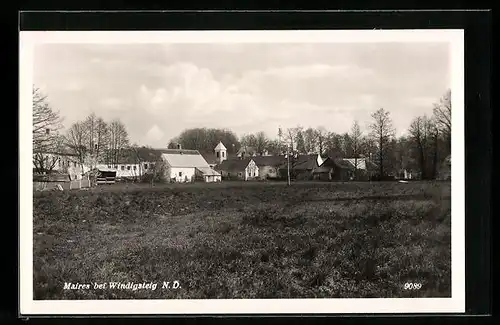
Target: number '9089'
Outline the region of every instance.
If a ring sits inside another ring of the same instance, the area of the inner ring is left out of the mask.
[[[408,283],[408,282],[404,284],[404,289],[407,290],[418,290],[422,288],[422,284],[420,283]]]

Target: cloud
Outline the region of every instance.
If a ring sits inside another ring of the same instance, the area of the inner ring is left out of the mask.
[[[163,139],[164,134],[163,132],[156,124],[152,126],[146,134],[146,137],[149,142],[157,142]]]
[[[118,98],[104,98],[100,100],[99,103],[102,107],[113,110],[123,110],[124,108],[124,104],[122,100]]]
[[[173,118],[183,124],[185,128],[198,126],[217,127],[229,127],[239,133],[256,132],[256,126],[262,127],[268,134],[274,134],[274,130],[280,125],[295,126],[299,120],[306,126],[317,126],[327,121],[331,126],[341,126],[351,118],[349,110],[336,107],[321,105],[309,102],[306,98],[299,100],[293,97],[290,92],[288,96],[276,97],[274,93],[266,94],[266,88],[270,85],[258,81],[270,76],[275,76],[282,79],[281,83],[296,83],[300,80],[315,78],[324,78],[336,73],[350,71],[357,71],[361,74],[370,72],[346,66],[338,66],[334,67],[322,65],[304,66],[291,66],[280,69],[268,69],[260,71],[254,70],[239,77],[229,76],[216,80],[210,70],[198,67],[191,63],[181,63],[164,68],[164,81],[162,87],[151,89],[142,84],[138,92],[139,101],[146,111],[160,121],[162,125],[175,127],[172,122]],[[334,120],[330,121],[333,112],[337,113]],[[249,91],[251,86],[257,91]],[[293,91],[290,87],[287,92]]]
[[[393,44],[172,44],[141,44],[107,45],[99,44],[45,45],[37,51],[35,65],[35,82],[47,89],[49,99],[69,123],[85,117],[89,110],[100,107],[96,113],[106,119],[120,118],[127,126],[132,142],[141,140],[147,145],[163,146],[171,138],[179,134],[183,129],[193,127],[220,127],[232,129],[238,134],[261,131],[275,136],[278,126],[285,128],[299,124],[305,127],[322,125],[333,132],[342,133],[348,131],[356,118],[362,126],[370,122],[370,113],[381,107],[390,111],[397,129],[405,129],[412,117],[432,111],[432,103],[442,95],[449,83],[449,58],[446,46],[436,46]]]
[[[65,90],[72,91],[78,91],[82,89],[83,87],[82,83],[80,81],[74,80],[70,80],[64,87]]]

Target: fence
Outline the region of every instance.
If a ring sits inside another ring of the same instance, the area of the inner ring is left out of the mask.
[[[116,179],[114,178],[116,177],[101,177],[97,178],[97,185],[108,184],[114,184]]]
[[[91,186],[91,181],[87,179],[83,179],[79,180],[73,180],[69,182],[69,188],[70,190],[73,189],[90,188]]]
[[[33,191],[40,191],[58,189],[58,185],[64,190],[69,190],[85,188],[89,188],[93,185],[90,180],[83,179],[79,180],[65,181],[33,181]]]

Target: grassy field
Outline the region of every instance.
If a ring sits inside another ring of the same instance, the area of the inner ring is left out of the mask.
[[[124,299],[293,298],[434,297],[451,297],[451,187],[449,182],[379,183],[296,183],[289,187],[282,183],[238,183],[226,182],[221,184],[196,184],[168,186],[128,185],[119,184],[88,191],[35,193],[34,198],[34,299]],[[109,282],[158,283],[156,290],[146,289],[130,290],[109,288]],[[65,290],[64,283],[91,284],[91,289]],[[420,283],[420,290],[405,290],[404,283]],[[107,283],[106,289],[94,289],[94,283]],[[170,288],[162,288],[163,282],[169,282]]]

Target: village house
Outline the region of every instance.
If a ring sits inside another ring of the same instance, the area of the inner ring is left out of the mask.
[[[352,165],[348,162],[340,158],[332,158],[328,157],[326,158],[318,159],[322,164],[313,170],[313,179],[317,180],[332,181],[350,181],[353,169]]]
[[[142,177],[153,169],[156,163],[161,157],[159,153],[156,150],[144,147],[133,149],[126,149],[120,154],[116,163],[100,163],[96,165],[96,168],[101,171],[116,171],[116,179],[132,179],[137,180],[142,178]]]
[[[277,179],[281,177],[279,173],[279,169],[286,161],[285,156],[256,156],[251,158],[255,162],[259,169],[259,179]]]
[[[250,146],[243,146],[236,152],[236,156],[239,158],[241,158],[252,157],[257,156],[257,152],[256,149]]]
[[[80,163],[77,155],[73,154],[66,150],[62,150],[58,152],[39,152],[33,154],[33,172],[43,174],[54,173],[67,174],[71,180],[75,180],[82,179],[82,175],[90,170],[88,166]]]
[[[259,168],[255,162],[252,158],[237,158],[223,161],[222,163],[216,166],[216,170],[220,172],[223,177],[227,179],[238,180],[255,180],[259,179]]]
[[[241,158],[249,157],[264,156],[270,156],[270,153],[266,150],[265,150],[262,152],[258,152],[258,151],[255,147],[249,146],[243,146],[237,151],[236,156],[236,157]]]
[[[371,161],[367,158],[344,158],[343,160],[347,162],[351,165],[351,172],[350,179],[354,179],[356,173],[357,180],[368,180],[377,174],[377,165]]]
[[[207,162],[199,152],[198,150],[190,150],[182,149],[180,145],[178,145],[178,149],[155,149],[160,152],[164,162],[165,162],[166,168],[167,181],[183,183],[186,182],[193,182],[197,179],[201,179],[206,182],[221,182],[221,174],[214,170]]]
[[[282,156],[268,156],[266,151],[263,155],[258,155],[254,148],[250,147],[243,147],[232,157],[228,157],[225,146],[220,141],[214,151],[215,155],[204,155],[208,161],[212,162],[217,170],[221,172],[222,176],[229,179],[249,180],[268,179],[279,178],[278,168],[287,160]]]
[[[290,175],[292,179],[303,180],[309,180],[313,178],[313,170],[318,167],[318,154],[309,154],[307,155],[303,155],[291,156],[288,160],[285,158],[278,171],[280,175],[286,176],[288,172],[288,165],[290,169]]]

